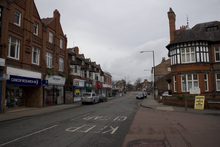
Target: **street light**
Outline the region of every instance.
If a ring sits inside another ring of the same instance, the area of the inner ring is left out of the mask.
[[[154,99],[155,97],[155,89],[154,91],[155,87],[155,75],[154,77],[155,73],[155,64],[154,55],[154,51],[140,51],[140,53],[148,52],[152,52],[153,54],[153,89]]]

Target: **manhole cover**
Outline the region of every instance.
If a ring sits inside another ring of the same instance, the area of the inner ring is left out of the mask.
[[[135,140],[128,143],[127,147],[165,147],[165,145],[163,141],[159,140],[154,140],[142,139],[140,140]]]

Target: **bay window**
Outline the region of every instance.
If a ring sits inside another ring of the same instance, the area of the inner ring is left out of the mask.
[[[182,88],[182,92],[185,92],[185,86],[187,91],[188,91],[193,87],[198,87],[199,86],[198,81],[198,75],[196,74],[187,74],[189,75],[184,75],[180,76],[182,77],[182,83],[181,81],[182,85],[181,84]],[[185,79],[186,77],[186,84],[185,82],[184,78]]]

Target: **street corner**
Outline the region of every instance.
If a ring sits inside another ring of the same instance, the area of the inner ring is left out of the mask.
[[[137,140],[136,140],[128,142],[127,146],[125,147],[138,147],[136,146],[140,147],[138,146],[143,147],[141,146],[146,147],[166,147],[165,142],[164,140],[159,140],[145,139],[139,139]]]

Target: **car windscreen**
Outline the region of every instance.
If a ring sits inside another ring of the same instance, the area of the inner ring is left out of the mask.
[[[137,95],[144,95],[141,93],[137,93]]]
[[[89,93],[84,93],[83,96],[87,96],[88,97],[92,95]]]

